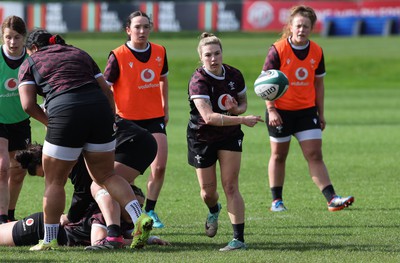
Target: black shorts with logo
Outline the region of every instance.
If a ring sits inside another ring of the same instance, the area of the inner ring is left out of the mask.
[[[23,150],[27,148],[27,147],[31,142],[31,134],[30,119],[28,118],[20,122],[11,124],[4,124],[0,123],[0,137],[6,138],[8,141],[8,151],[10,152],[18,150]]]
[[[147,130],[151,133],[161,133],[166,134],[166,127],[164,117],[158,117],[160,118],[156,118],[144,120],[130,120],[133,122],[143,128]]]
[[[187,137],[188,151],[188,164],[196,168],[206,168],[211,166],[215,164],[218,159],[218,151],[223,150],[239,152],[242,152],[242,146],[244,135],[242,131],[240,134],[234,137],[227,138],[227,139],[222,141],[210,142],[211,143],[196,140],[189,136]]]
[[[42,212],[38,212],[30,215],[19,221],[15,224],[12,230],[12,234],[15,246],[25,246],[34,245],[38,244],[39,240],[44,239],[44,221]],[[61,227],[57,238],[59,245],[63,245],[67,244],[65,232]]]
[[[283,123],[281,126],[274,127],[269,125],[269,115],[267,110],[266,112],[266,123],[269,133],[270,137],[278,138],[287,137],[303,131],[317,129],[321,129],[319,118],[317,113],[317,109],[318,108],[314,107],[304,109],[295,111],[290,111],[277,109],[277,111],[280,115],[282,119]]]

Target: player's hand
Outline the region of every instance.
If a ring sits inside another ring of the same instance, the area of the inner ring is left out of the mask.
[[[249,115],[247,116],[245,116],[243,120],[243,124],[249,127],[253,127],[259,122],[264,122],[264,120],[260,117],[262,116]]]
[[[66,214],[62,214],[60,218],[60,222],[61,226],[64,226],[68,224],[69,222],[70,224],[70,222]]]
[[[156,236],[152,236],[148,239],[148,243],[154,245],[166,246],[171,245],[170,242],[167,241],[160,238]]]
[[[225,102],[225,106],[226,110],[232,113],[235,113],[236,112],[238,107],[238,103],[235,98],[231,97],[229,97]]]
[[[319,118],[321,130],[324,130],[326,126],[326,122],[324,117],[323,116],[319,116]]]
[[[269,122],[267,123],[271,126],[275,127],[280,126],[284,123],[283,122],[280,115],[279,114],[276,110],[273,110],[268,112],[269,118]]]

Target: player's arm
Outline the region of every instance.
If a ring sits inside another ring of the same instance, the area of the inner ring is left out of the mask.
[[[18,88],[22,107],[25,112],[32,117],[47,126],[48,122],[48,117],[41,107],[37,104],[37,98],[36,85],[34,84],[28,84],[21,83],[21,84]]]
[[[168,92],[168,80],[167,75],[160,77],[160,86],[162,97],[162,101],[164,110],[165,118],[164,116],[165,124],[167,124],[169,119],[169,115]]]
[[[192,100],[193,101],[200,114],[206,123],[207,125],[218,126],[231,126],[236,125],[243,124],[252,128],[257,122],[261,122],[262,120],[260,116],[255,116],[251,115],[247,116],[230,116],[219,113],[213,112],[210,100],[202,98],[197,98]]]
[[[315,101],[318,112],[318,114],[320,121],[321,125],[321,129],[324,130],[326,123],[324,115],[324,78],[322,77],[315,77],[314,83],[315,87],[316,97],[316,101]]]
[[[103,75],[100,75],[96,77],[96,79],[101,89],[106,96],[109,101],[111,107],[114,114],[115,114],[116,110],[115,107],[115,103],[113,93],[110,88],[110,87],[104,78]]]
[[[229,116],[223,115],[225,114],[217,113],[213,112],[211,102],[209,99],[199,98],[194,98],[193,101],[197,109],[207,125],[218,126],[228,126],[241,124],[241,117],[236,117],[232,120],[229,120]]]
[[[275,69],[280,69],[281,64],[280,61],[279,55],[274,45],[272,45],[269,50],[262,68],[262,73],[264,73],[268,70]],[[273,126],[277,126],[282,125],[282,120],[275,107],[275,102],[266,100],[266,102],[265,100],[267,110],[269,115],[269,125]]]

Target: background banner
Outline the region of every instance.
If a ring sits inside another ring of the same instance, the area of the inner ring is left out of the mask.
[[[128,15],[135,10],[141,10],[151,15],[154,25],[154,31],[165,32],[200,31],[281,31],[288,19],[289,11],[292,6],[305,3],[302,1],[265,1],[243,0],[235,2],[215,1],[188,2],[182,1],[142,1],[129,3],[119,2],[82,2],[23,3],[11,2],[0,2],[0,16],[1,22],[6,16],[14,14],[24,18],[30,30],[36,27],[42,27],[53,33],[78,32],[117,32],[123,30]],[[370,0],[358,1],[315,1],[306,1],[306,4],[314,8],[318,16],[318,20],[315,31],[322,32],[327,17],[388,17],[395,18],[397,28],[400,20],[400,1],[394,0],[388,0],[374,1]]]

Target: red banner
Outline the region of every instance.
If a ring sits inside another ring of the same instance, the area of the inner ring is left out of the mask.
[[[324,1],[307,1],[306,4],[314,9],[318,18],[314,31],[319,32],[322,28],[325,18],[329,16],[345,17],[352,16],[400,16],[400,1],[389,0],[387,1],[368,1],[346,2]],[[242,30],[247,31],[281,31],[283,27],[287,22],[290,11],[290,8],[296,5],[303,4],[303,2],[295,1],[266,1],[244,0],[243,5],[242,26]]]

